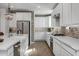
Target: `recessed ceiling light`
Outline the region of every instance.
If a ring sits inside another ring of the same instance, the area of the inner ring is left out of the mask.
[[[37,8],[40,8],[40,6],[37,6]]]
[[[10,8],[14,8],[15,7],[11,5]]]

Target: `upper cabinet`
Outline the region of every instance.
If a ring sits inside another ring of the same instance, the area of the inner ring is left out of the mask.
[[[56,26],[55,23],[55,18],[54,17],[55,11],[54,9],[51,15],[51,25],[52,27]]]
[[[52,19],[51,17],[52,21],[51,19],[52,24],[51,22],[53,28],[55,26],[60,26],[62,22],[62,3],[61,3],[57,5],[55,9],[54,7],[52,14]]]
[[[62,19],[63,17],[62,24],[64,26],[71,25],[72,24],[71,21],[72,23],[71,16],[71,4],[69,3],[63,3],[63,9],[62,7],[63,11],[63,14]]]
[[[79,24],[79,3],[63,3],[63,25],[66,26],[75,24]]]
[[[72,3],[72,24],[79,24],[79,3]]]
[[[60,14],[60,20],[59,18],[60,22],[60,26],[67,26],[75,24],[79,24],[79,3],[63,3],[61,4],[62,3],[58,4],[58,5],[54,10],[52,14],[52,17],[58,13]],[[52,18],[53,21],[52,22],[54,21],[53,25],[55,23],[56,26],[56,19]]]
[[[56,14],[61,13],[62,9],[62,3],[58,4],[54,10],[54,14]]]

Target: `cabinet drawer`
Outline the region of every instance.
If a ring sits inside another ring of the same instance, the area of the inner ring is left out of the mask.
[[[13,49],[14,51],[13,46],[9,48],[8,50],[8,54],[9,56],[12,52],[13,54]]]
[[[62,44],[62,48],[69,52],[71,55],[75,55],[76,53],[74,49],[64,44]]]
[[[67,53],[69,52],[63,49],[62,50],[62,56],[73,56],[69,53]]]
[[[9,56],[14,56],[13,52],[8,55]]]
[[[59,41],[57,40],[59,39],[53,38],[53,42],[55,42],[59,44],[60,45],[61,45],[63,44]]]

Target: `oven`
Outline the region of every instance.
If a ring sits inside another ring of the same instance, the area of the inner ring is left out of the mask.
[[[54,38],[50,37],[50,48],[52,52],[53,50],[53,39]]]

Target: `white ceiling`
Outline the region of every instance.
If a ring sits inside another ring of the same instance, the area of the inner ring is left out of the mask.
[[[35,11],[36,14],[40,14],[38,13],[42,14],[40,13],[45,14],[46,13],[47,14],[52,12],[52,10],[56,3],[10,3],[10,6],[9,7],[13,9],[14,10],[18,9],[25,10],[31,10]],[[0,8],[8,8],[8,4],[9,3],[0,3]]]

